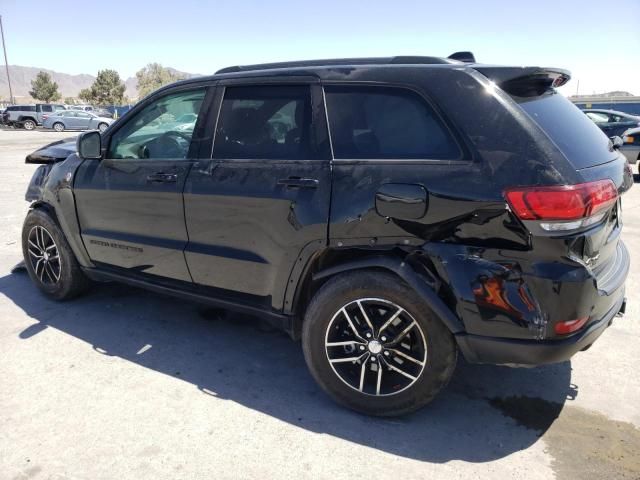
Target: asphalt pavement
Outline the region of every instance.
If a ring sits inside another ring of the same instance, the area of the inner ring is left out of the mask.
[[[636,185],[623,199],[624,239],[631,253],[632,265],[627,285],[627,316],[618,319],[589,350],[564,363],[529,369],[469,365],[461,360],[450,384],[431,405],[415,414],[397,419],[375,419],[356,414],[335,405],[315,384],[305,366],[300,344],[252,319],[208,310],[202,306],[115,284],[106,284],[71,302],[57,303],[40,296],[25,272],[10,273],[13,266],[21,260],[20,229],[28,206],[23,196],[35,166],[24,164],[24,156],[39,146],[71,135],[44,131],[0,130],[0,461],[0,479],[326,479],[468,479],[472,478],[519,479],[640,479],[640,304],[635,293],[640,289],[640,207],[640,185]]]

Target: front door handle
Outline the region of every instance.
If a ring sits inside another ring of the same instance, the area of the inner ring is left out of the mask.
[[[177,180],[177,174],[173,174],[160,172],[158,173],[151,174],[147,176],[147,181],[154,183],[175,183]]]
[[[284,185],[291,188],[317,188],[320,182],[316,179],[310,178],[290,177],[278,180],[278,185]]]

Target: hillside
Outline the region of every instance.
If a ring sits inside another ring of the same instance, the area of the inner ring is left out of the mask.
[[[53,80],[58,83],[60,93],[63,97],[76,97],[81,89],[89,87],[95,79],[95,76],[87,74],[73,75],[54,71],[42,68],[10,65],[9,68],[13,93],[18,103],[28,103],[31,99],[28,92],[31,88],[31,82],[41,70],[50,74]],[[129,99],[135,99],[138,97],[136,76],[134,76],[125,80],[126,89],[125,94]],[[0,99],[9,99],[9,91],[4,64],[0,68]],[[170,69],[189,78],[190,78],[198,75]]]

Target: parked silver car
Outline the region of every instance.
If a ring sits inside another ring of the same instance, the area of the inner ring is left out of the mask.
[[[101,117],[89,112],[77,110],[67,110],[57,112],[44,120],[43,127],[53,129],[59,132],[66,130],[89,130],[96,129],[102,132],[114,121],[112,118]]]

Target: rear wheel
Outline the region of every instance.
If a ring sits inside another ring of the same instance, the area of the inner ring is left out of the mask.
[[[26,268],[31,279],[42,292],[49,297],[58,300],[64,300],[72,298],[85,291],[90,283],[88,278],[83,273],[63,233],[50,215],[44,210],[37,209],[29,212],[23,225],[22,240],[23,254]]]
[[[408,286],[391,274],[369,271],[362,271],[340,275],[329,280],[312,299],[305,316],[302,340],[306,362],[315,379],[326,392],[343,405],[365,414],[381,416],[402,415],[416,410],[427,404],[448,382],[454,370],[457,357],[457,348],[450,332],[432,313],[426,303]]]
[[[53,129],[58,132],[63,132],[65,129],[65,125],[59,122],[55,122],[53,126]]]
[[[26,130],[34,130],[36,127],[36,122],[30,119],[28,119],[23,122],[23,128]]]
[[[108,125],[105,123],[100,123],[98,126],[98,130],[102,133],[107,129]]]

